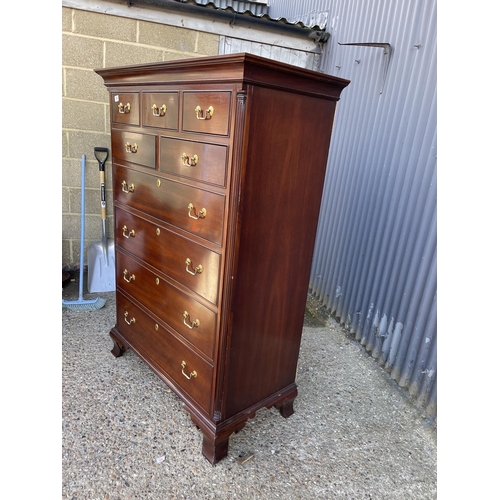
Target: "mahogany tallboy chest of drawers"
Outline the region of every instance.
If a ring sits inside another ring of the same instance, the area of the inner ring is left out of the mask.
[[[202,454],[213,464],[227,456],[229,435],[240,430],[259,408],[277,406],[284,417],[291,416],[297,391],[295,380],[317,223],[336,103],[349,81],[248,54],[235,54],[96,70],[110,93],[110,106],[115,230],[117,322],[109,334],[114,342],[112,353],[117,357],[130,347],[182,400],[193,421],[203,434]]]

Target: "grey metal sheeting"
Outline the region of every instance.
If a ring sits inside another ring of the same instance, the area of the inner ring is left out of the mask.
[[[436,0],[409,0],[405,2],[306,1],[288,2],[277,0],[270,5],[270,16],[282,15],[292,20],[296,17],[328,16],[326,29],[332,35],[325,47],[321,70],[351,80],[338,105],[324,190],[311,278],[311,289],[403,388],[407,387],[417,403],[432,416],[437,415],[437,289],[436,266],[437,241],[436,230],[436,157],[437,133]],[[391,51],[369,44],[389,43]]]

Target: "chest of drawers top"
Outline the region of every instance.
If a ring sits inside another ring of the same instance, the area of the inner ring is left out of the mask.
[[[195,85],[195,87],[232,83],[237,84],[243,83],[270,86],[304,94],[314,95],[326,99],[338,100],[343,88],[349,84],[347,80],[254,55],[246,53],[241,53],[143,64],[129,66],[95,69],[96,73],[102,77],[108,90],[113,93],[115,88],[125,89],[135,87],[147,88],[150,93],[167,85],[184,86]]]

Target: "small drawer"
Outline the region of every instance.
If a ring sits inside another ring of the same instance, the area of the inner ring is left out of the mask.
[[[223,232],[225,196],[220,194],[196,188],[162,178],[115,165],[113,177],[115,200],[135,208],[221,246]]]
[[[227,146],[188,141],[162,137],[160,140],[160,171],[161,171],[223,187],[226,185],[228,150]]]
[[[126,250],[170,277],[175,281],[187,287],[197,294],[217,305],[220,267],[220,255],[177,234],[167,229],[119,208],[115,205],[115,239],[116,245]]]
[[[139,93],[122,92],[124,93],[111,93],[112,123],[121,123],[133,125],[139,125]]]
[[[152,127],[176,130],[178,129],[178,117],[179,113],[178,104],[178,92],[148,93],[144,92],[142,95],[142,122],[144,127]]]
[[[136,133],[126,131],[114,130],[112,134],[112,151],[113,157],[129,162],[143,165],[151,168],[155,168],[155,150],[156,136]]]
[[[143,267],[139,262],[123,253],[117,249],[116,256],[117,282],[118,286],[136,299],[154,314],[161,318],[165,318],[166,322],[183,337],[211,359],[213,360],[216,323],[216,313],[212,311],[178,289],[157,275]]]
[[[178,390],[189,397],[206,412],[210,411],[213,368],[210,364],[167,331],[145,312],[117,291],[117,325],[120,332],[131,346],[156,369],[174,384],[174,390]]]
[[[229,131],[231,92],[227,91],[212,92],[200,91],[192,92],[186,90],[183,94],[183,105],[182,109],[183,131],[227,136]]]

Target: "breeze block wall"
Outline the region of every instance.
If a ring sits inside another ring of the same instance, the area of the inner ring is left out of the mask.
[[[107,227],[108,238],[113,238],[113,211],[111,181],[111,152],[108,93],[101,79],[93,70],[97,68],[128,65],[219,54],[219,35],[157,23],[63,7],[62,13],[62,270],[75,270],[79,268],[80,254],[81,182],[81,156],[86,155],[85,210],[85,252],[90,242],[101,240],[102,230],[100,204],[100,189],[98,163],[94,155],[94,146],[110,148],[110,156],[105,166],[106,174]]]

